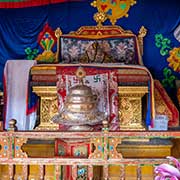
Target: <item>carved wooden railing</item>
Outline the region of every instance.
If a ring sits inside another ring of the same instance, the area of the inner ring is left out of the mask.
[[[8,165],[8,179],[13,180],[15,175],[14,168],[15,165],[21,165],[22,167],[23,175],[22,179],[28,179],[28,169],[29,165],[38,165],[39,169],[39,175],[40,179],[45,179],[47,180],[45,170],[46,165],[54,165],[54,175],[55,179],[59,180],[61,175],[60,172],[60,167],[63,165],[71,165],[72,169],[72,176],[73,180],[76,180],[78,175],[77,170],[78,165],[86,165],[88,168],[88,179],[91,180],[93,179],[93,166],[103,166],[103,179],[107,180],[109,179],[108,168],[111,165],[119,165],[122,171],[119,178],[120,179],[125,180],[125,167],[131,165],[135,165],[137,169],[137,180],[142,179],[141,174],[141,167],[144,165],[149,165],[154,166],[168,161],[165,159],[127,159],[122,157],[122,154],[117,152],[116,146],[121,143],[122,138],[134,138],[138,139],[143,138],[180,138],[180,131],[149,132],[151,131],[133,132],[109,132],[105,124],[102,132],[60,132],[56,131],[50,132],[28,131],[25,132],[15,131],[17,129],[14,126],[15,121],[10,121],[10,127],[9,131],[0,132],[0,165]],[[90,143],[93,143],[96,149],[90,154],[88,158],[56,158],[58,157],[50,158],[33,158],[29,157],[26,153],[22,151],[22,145],[27,142],[28,138],[33,139],[48,139],[65,138],[69,138],[90,139]]]

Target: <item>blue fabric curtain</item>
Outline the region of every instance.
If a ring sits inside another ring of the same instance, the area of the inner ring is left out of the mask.
[[[97,10],[90,6],[91,0],[80,2],[74,2],[54,4],[44,6],[15,9],[0,9],[0,82],[2,82],[3,67],[8,59],[26,59],[25,50],[28,47],[35,48],[39,48],[37,41],[38,34],[42,31],[44,25],[47,23],[55,30],[57,27],[61,27],[63,33],[67,33],[71,31],[76,30],[81,26],[86,25],[95,25],[96,23],[93,19],[93,15]],[[171,40],[171,47],[179,47],[179,42],[174,38],[173,33],[175,29],[180,23],[180,0],[152,0],[150,1],[138,0],[136,5],[132,6],[129,12],[129,17],[118,20],[117,24],[121,26],[125,29],[129,29],[138,34],[139,29],[143,24],[148,30],[148,32],[144,42],[144,54],[143,59],[144,63],[150,70],[155,78],[162,80],[163,78],[163,69],[169,65],[167,61],[168,55],[163,57],[160,53],[160,49],[155,46],[155,34],[161,34],[165,37]],[[180,73],[172,71],[173,75],[180,79]],[[166,87],[170,94],[176,94],[171,89]],[[108,21],[104,24],[110,24]]]

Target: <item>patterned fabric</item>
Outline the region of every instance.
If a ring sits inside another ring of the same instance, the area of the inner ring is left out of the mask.
[[[62,37],[61,40],[61,57],[60,61],[63,63],[115,63],[134,64],[138,64],[137,49],[135,42],[135,38],[133,37],[121,37],[97,39],[90,39],[71,37]]]
[[[172,101],[167,94],[165,90],[162,86],[160,82],[157,80],[155,80],[154,83],[155,89],[154,94],[155,92],[155,105],[156,115],[166,115],[168,118],[168,127],[175,127],[179,126],[179,112],[175,105],[174,105]]]
[[[104,112],[109,118],[109,125],[110,130],[119,130],[118,108],[118,91],[117,74],[117,70],[102,69],[94,68],[89,68],[85,67],[84,69],[85,69],[87,75],[85,79],[84,78],[84,83],[92,88],[93,91],[100,97],[98,107],[99,111]],[[59,111],[61,111],[62,110],[66,95],[68,94],[68,89],[78,83],[78,81],[74,73],[77,69],[77,67],[71,67],[67,68],[63,67],[57,67],[57,80],[58,78],[57,85],[58,97],[59,107]],[[67,127],[63,125],[59,125],[61,130],[65,130]],[[97,126],[93,128],[98,131],[101,126]]]

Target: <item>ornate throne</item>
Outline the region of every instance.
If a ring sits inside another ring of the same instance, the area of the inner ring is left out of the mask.
[[[58,112],[58,98],[56,85],[60,76],[62,83],[66,83],[60,75],[69,76],[73,76],[76,70],[80,65],[86,69],[88,76],[93,75],[93,78],[98,82],[97,74],[113,72],[116,75],[111,78],[115,80],[115,84],[109,82],[109,86],[115,86],[115,88],[110,88],[109,91],[116,92],[112,95],[108,94],[110,101],[110,106],[112,110],[109,114],[109,127],[111,131],[128,130],[128,131],[137,130],[143,131],[148,128],[147,126],[152,124],[156,114],[166,114],[169,119],[169,127],[173,127],[178,125],[178,114],[177,110],[161,85],[158,81],[153,79],[151,74],[143,64],[142,58],[143,50],[143,38],[146,34],[146,30],[143,26],[140,30],[138,35],[136,35],[130,31],[126,31],[118,26],[83,26],[76,31],[64,35],[59,28],[55,31],[57,39],[57,43],[58,50],[56,56],[60,64],[40,64],[32,67],[31,72],[31,83],[33,90],[40,98],[40,123],[36,128],[36,130],[59,130],[66,131],[61,127],[49,120]],[[164,146],[163,142],[160,149],[158,141],[158,151],[155,143],[145,142],[145,146],[136,142],[133,144],[128,140],[124,139],[125,144],[120,144],[121,153],[128,157],[136,157],[138,154],[142,154],[142,157],[152,157],[155,153],[157,157],[170,155],[172,145],[168,143]],[[72,145],[70,144],[61,140],[57,140],[55,144],[56,148],[56,156],[66,152],[62,152],[60,151]],[[67,79],[73,83],[74,83],[73,77]],[[82,146],[89,148],[88,144]],[[90,52],[96,52],[96,56],[92,53]],[[112,173],[116,170],[110,169]],[[146,150],[146,146],[151,150]],[[85,148],[85,152],[90,151]],[[76,147],[73,143],[72,147]],[[141,148],[137,148],[140,144]],[[69,154],[73,154],[73,152],[69,152]]]
[[[56,86],[43,86],[44,82],[55,85],[56,81],[57,67],[66,68],[80,65],[86,67],[90,66],[93,68],[107,68],[117,70],[117,77],[119,100],[124,102],[125,104],[130,103],[131,108],[132,107],[136,106],[136,110],[128,109],[134,111],[133,118],[128,120],[136,123],[129,122],[129,123],[121,121],[120,122],[122,129],[144,129],[145,112],[142,112],[142,106],[146,106],[147,111],[147,97],[142,102],[142,97],[147,96],[148,93],[148,81],[151,81],[153,89],[153,80],[150,73],[143,65],[142,61],[143,41],[143,37],[146,31],[144,27],[142,27],[138,36],[137,36],[130,31],[124,31],[120,26],[84,26],[76,31],[66,35],[62,35],[60,29],[58,28],[55,33],[58,39],[58,46],[57,57],[59,57],[61,64],[51,65],[39,65],[35,66],[31,69],[32,79],[32,84],[38,82],[41,86],[33,86],[33,91],[41,97],[41,106],[40,125],[38,128],[48,127],[55,128],[54,124],[46,124],[52,115],[57,112],[57,105]],[[127,114],[123,109],[122,103],[119,107],[119,114],[123,120]],[[152,106],[153,108],[153,100],[154,96],[152,91],[151,98]],[[50,112],[42,109],[46,107]],[[45,90],[47,94],[45,96]],[[152,108],[152,114],[154,113]]]
[[[30,71],[31,79],[30,83],[34,92],[39,96],[39,123],[35,130],[37,131],[42,130],[47,132],[35,132],[36,136],[30,136],[34,137],[41,134],[41,139],[46,133],[46,137],[54,137],[52,147],[46,151],[51,151],[50,155],[61,159],[54,158],[54,162],[60,160],[61,164],[55,166],[57,172],[61,167],[61,173],[56,172],[57,177],[68,180],[75,179],[88,179],[86,174],[91,179],[101,179],[101,170],[93,165],[99,165],[104,168],[103,177],[108,178],[119,179],[121,171],[121,179],[134,179],[132,176],[133,167],[127,167],[120,164],[125,160],[122,158],[131,158],[164,157],[170,154],[172,143],[165,144],[161,141],[152,141],[146,137],[146,141],[140,136],[149,134],[145,129],[152,125],[156,114],[167,114],[169,121],[167,126],[172,127],[177,126],[179,118],[177,110],[165,92],[159,81],[154,81],[151,74],[143,64],[142,58],[143,52],[143,38],[146,34],[146,30],[143,26],[137,35],[118,26],[102,26],[100,21],[97,26],[83,26],[74,32],[64,35],[59,28],[55,32],[57,39],[57,46],[56,61],[60,64],[41,64],[33,66]],[[67,94],[70,87],[77,83],[74,73],[79,66],[83,67],[87,74],[87,78],[85,82],[91,87],[96,88],[101,106],[101,110],[106,113],[108,118],[100,128],[94,128],[94,132],[63,132],[48,132],[53,130],[66,131],[66,127],[52,122],[51,119],[62,107]],[[24,143],[19,141],[15,142],[13,138],[11,143],[15,143],[15,157],[22,153],[19,147]],[[49,173],[47,168],[46,178],[55,179],[54,174]],[[139,139],[130,139],[128,136],[134,133],[137,134]],[[102,13],[95,16],[96,20],[104,18]],[[92,165],[78,165],[87,161],[95,164]],[[43,178],[44,171],[43,166],[40,166],[41,176]],[[141,173],[138,165],[137,173],[139,178]],[[34,171],[30,178],[36,178]],[[121,131],[127,134],[124,139]],[[68,166],[66,163],[65,158],[68,158]],[[144,131],[146,132],[132,132],[134,131]],[[45,146],[44,150],[51,146]],[[97,164],[100,160],[103,164]],[[14,171],[11,165],[11,172]],[[14,149],[14,144],[10,147]],[[4,147],[4,152],[8,149]],[[75,163],[71,166],[71,161]],[[155,137],[159,136],[157,135],[155,131]],[[25,145],[23,149],[28,148]],[[31,151],[37,151],[31,148]],[[147,137],[152,138],[152,135]],[[112,166],[115,162],[116,165]],[[93,170],[95,175],[93,176]]]
[[[55,32],[57,39],[57,46],[56,61],[60,64],[40,64],[31,68],[31,83],[33,90],[40,98],[39,123],[35,130],[57,130],[66,131],[66,127],[51,122],[51,118],[56,114],[61,107],[61,104],[65,98],[67,93],[67,88],[71,85],[75,84],[76,80],[74,73],[79,66],[83,67],[91,80],[87,79],[87,81],[91,81],[90,86],[94,86],[101,83],[102,77],[106,77],[105,83],[108,87],[108,94],[100,94],[101,103],[108,101],[108,106],[106,106],[105,111],[108,110],[108,122],[110,131],[117,131],[121,130],[130,131],[138,130],[143,131],[149,128],[147,126],[153,126],[153,121],[156,114],[164,114],[168,116],[168,126],[173,127],[178,125],[179,118],[177,110],[161,85],[158,80],[154,81],[150,72],[143,64],[142,58],[143,52],[143,39],[147,31],[144,27],[141,27],[138,36],[129,30],[124,30],[119,26],[102,26],[103,14],[99,13],[94,16],[99,25],[95,26],[82,26],[77,31],[68,33],[63,35],[59,27]],[[171,147],[171,143],[162,144],[160,149],[161,142],[155,143],[150,140],[146,141],[144,145],[137,142],[132,143],[128,140],[124,139],[124,144],[116,139],[115,146],[120,149],[124,157],[160,157],[170,155]],[[55,155],[62,157],[78,157],[75,152],[82,150],[85,158],[89,157],[90,151],[94,148],[89,146],[89,142],[70,142],[63,139],[57,139],[55,143]],[[61,91],[57,93],[56,84],[62,84]],[[110,169],[110,174],[116,172],[116,167]],[[99,91],[105,92],[105,89],[99,85]],[[64,170],[69,172],[69,166]],[[96,150],[99,151],[97,144]],[[117,156],[120,155],[118,150]],[[82,167],[78,167],[80,171]],[[142,148],[136,148],[140,146]]]
[[[95,68],[108,68],[113,70],[117,70],[117,79],[119,104],[118,111],[121,130],[145,130],[145,124],[148,108],[150,113],[150,121],[155,118],[155,114],[167,114],[169,121],[169,126],[178,126],[178,114],[173,104],[159,82],[156,79],[155,83],[148,69],[144,66],[142,61],[143,47],[143,38],[146,34],[146,30],[143,26],[139,31],[139,35],[137,36],[129,30],[127,32],[118,26],[83,26],[76,31],[64,35],[59,28],[55,31],[57,39],[57,46],[58,48],[56,56],[60,64],[42,64],[32,67],[31,71],[33,91],[39,96],[41,97],[40,114],[40,124],[36,129],[58,129],[59,127],[50,121],[51,117],[58,112],[56,85],[57,77],[57,68],[63,68],[67,69],[71,67],[72,68],[63,73],[74,74],[67,71],[75,70],[73,67],[81,66]],[[161,96],[162,90],[165,96]]]
[[[168,116],[168,126],[177,126],[179,120],[178,111],[175,107],[165,91],[158,81],[154,81],[151,74],[143,64],[142,55],[143,57],[143,39],[148,31],[142,26],[139,31],[138,36],[129,30],[125,30],[119,26],[115,26],[116,20],[124,16],[128,16],[128,10],[137,2],[134,0],[128,1],[124,4],[120,2],[118,4],[110,2],[94,0],[91,4],[92,6],[97,8],[98,12],[94,14],[93,18],[97,22],[97,26],[82,26],[77,31],[71,32],[68,34],[62,34],[60,28],[56,28],[55,35],[57,38],[57,45],[56,62],[61,63],[56,65],[44,65],[34,66],[31,70],[33,91],[41,97],[40,114],[40,125],[36,128],[41,129],[56,129],[60,127],[50,122],[51,117],[61,108],[61,104],[58,98],[61,97],[61,102],[65,95],[59,93],[57,98],[55,85],[60,75],[73,75],[71,71],[75,71],[78,66],[84,66],[90,75],[98,75],[104,73],[114,72],[115,74],[112,80],[117,82],[113,84],[107,82],[109,87],[108,91],[113,91],[115,94],[107,94],[107,99],[110,101],[107,109],[111,109],[108,114],[110,120],[109,121],[112,130],[125,130],[145,130],[149,126],[153,126],[154,121],[156,114],[162,114]],[[103,26],[102,23],[107,20],[108,18],[112,24],[112,26]],[[93,69],[94,71],[101,68],[100,72],[89,72]],[[93,78],[97,81],[97,77]],[[59,104],[57,107],[57,99]],[[68,80],[72,82],[74,80]]]

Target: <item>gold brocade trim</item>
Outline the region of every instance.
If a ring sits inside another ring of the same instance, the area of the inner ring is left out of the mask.
[[[119,89],[118,90],[120,97],[121,95],[124,96],[126,94],[135,94],[133,95],[138,94],[143,94],[148,93],[148,87],[146,86],[121,86],[117,88]]]
[[[33,66],[30,71],[31,75],[33,75],[40,74],[38,75],[43,74],[49,75],[47,74],[51,75],[55,75],[56,73],[56,66],[41,66],[35,65],[37,66]]]
[[[72,35],[80,37],[86,37],[86,34],[88,38],[90,38],[94,36],[98,36],[99,37],[103,35],[107,37],[111,35],[115,35],[117,36],[124,35],[128,35],[129,37],[129,35],[133,36],[131,35],[137,36],[130,30],[124,30],[122,27],[118,26],[99,26],[101,27],[97,26],[84,26],[80,27],[77,31],[70,32],[69,34],[66,35]],[[103,34],[99,34],[100,31]],[[92,34],[90,33],[95,32]],[[62,36],[64,36],[63,34]]]
[[[139,70],[127,69],[118,69],[118,74],[121,74],[119,75],[124,74],[129,74],[127,75],[135,74],[140,75],[138,74],[142,75],[146,75],[147,77],[148,73],[144,70],[138,69]]]
[[[44,65],[35,65],[37,66],[33,66],[31,69],[32,71],[35,70],[55,70],[56,68],[56,66],[52,65],[54,66],[50,65],[52,66]]]

